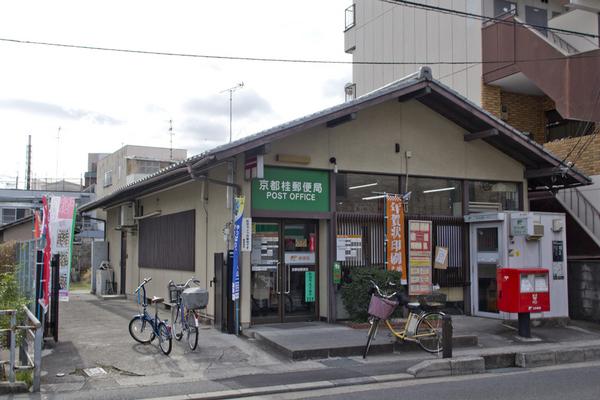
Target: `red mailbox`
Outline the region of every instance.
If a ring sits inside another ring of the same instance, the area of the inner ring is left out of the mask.
[[[498,268],[497,273],[498,299],[498,310],[506,312],[517,313],[526,313],[548,311],[550,310],[549,273],[548,269],[538,268]]]

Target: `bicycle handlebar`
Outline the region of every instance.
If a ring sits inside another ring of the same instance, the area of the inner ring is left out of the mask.
[[[397,295],[398,292],[397,291],[389,295],[387,295],[383,294],[378,285],[372,280],[370,280],[371,283],[376,290],[379,296],[383,298],[389,299]],[[389,281],[388,283],[390,283]]]
[[[139,292],[139,291],[144,285],[152,280],[152,277],[146,277],[148,278],[144,278],[143,282],[139,285],[135,291],[135,293]]]

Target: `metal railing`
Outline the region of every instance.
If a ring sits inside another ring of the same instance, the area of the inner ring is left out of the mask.
[[[574,188],[559,191],[556,195],[556,197],[559,201],[580,224],[600,247],[600,213],[596,207],[583,195],[579,189]]]
[[[0,333],[9,334],[9,360],[0,360],[0,365],[8,364],[8,381],[13,384],[16,380],[16,371],[33,370],[32,385],[31,391],[36,392],[40,391],[41,375],[41,358],[43,335],[43,329],[42,325],[36,317],[31,313],[27,307],[23,306],[26,317],[22,326],[17,324],[17,310],[0,310],[0,316],[10,316],[10,323],[9,328],[0,330]],[[17,348],[17,333],[20,331],[25,332],[19,346],[19,362],[16,361]],[[30,349],[34,350],[31,353]]]
[[[570,55],[575,54],[580,52],[577,49],[562,38],[556,33],[552,31],[548,30],[545,32],[549,35],[547,37],[553,42],[555,47],[557,47],[561,49],[565,52]]]

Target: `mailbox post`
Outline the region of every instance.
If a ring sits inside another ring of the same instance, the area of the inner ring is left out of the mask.
[[[498,295],[498,309],[505,312],[518,313],[519,329],[519,336],[528,338],[531,337],[530,330],[530,312],[539,312],[550,311],[549,270],[542,268],[498,268],[497,273]]]

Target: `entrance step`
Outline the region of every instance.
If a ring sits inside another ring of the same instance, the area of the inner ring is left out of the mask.
[[[245,330],[245,334],[263,343],[291,360],[321,359],[331,357],[345,357],[362,355],[366,339],[367,329],[354,329],[347,326],[315,322],[313,323],[291,323],[256,326]],[[423,351],[418,344],[410,342],[399,342],[386,329],[381,329],[373,342],[369,351],[369,355],[413,351]],[[477,346],[478,342],[476,335],[454,336],[453,343],[455,347]]]

